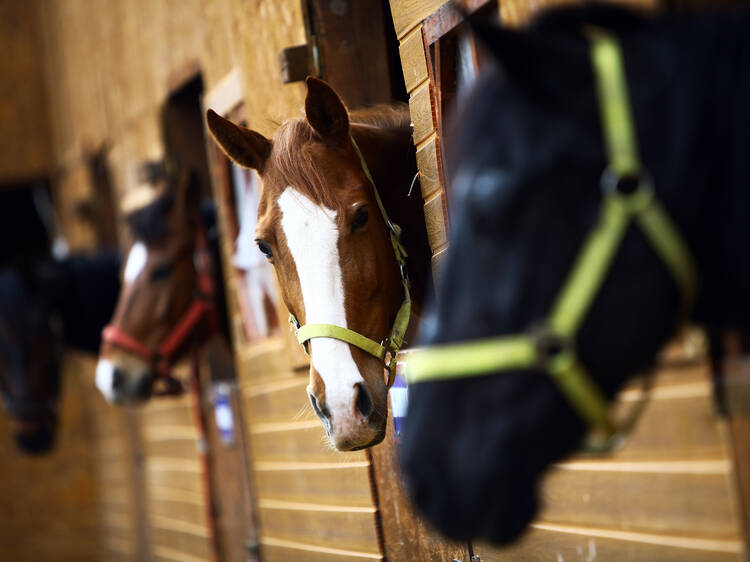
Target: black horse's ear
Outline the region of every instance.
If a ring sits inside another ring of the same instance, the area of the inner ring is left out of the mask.
[[[322,138],[345,139],[349,137],[349,119],[347,110],[343,102],[333,89],[325,82],[316,78],[308,76],[306,82],[308,90],[305,102],[305,111],[308,122]]]
[[[233,161],[242,166],[262,171],[266,161],[271,152],[272,142],[261,134],[236,124],[220,116],[214,110],[208,109],[206,116],[209,131],[219,146]]]

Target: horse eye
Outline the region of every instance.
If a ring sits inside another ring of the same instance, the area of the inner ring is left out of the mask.
[[[171,263],[163,263],[154,267],[151,274],[151,281],[159,281],[164,280],[168,278],[171,272]]]
[[[266,258],[270,259],[273,257],[273,253],[270,247],[267,243],[263,241],[258,239],[259,240],[255,240],[259,250],[264,254]]]
[[[362,229],[367,223],[369,219],[369,210],[367,206],[363,205],[357,209],[353,218],[351,227],[353,232]]]

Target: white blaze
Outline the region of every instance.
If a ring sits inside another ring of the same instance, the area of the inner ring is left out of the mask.
[[[337,212],[316,203],[289,185],[278,199],[278,204],[282,213],[281,224],[291,254],[295,262],[301,288],[307,324],[325,323],[347,328],[343,282],[338,249],[338,228],[336,222]],[[347,343],[331,338],[314,338],[309,341],[312,363],[325,382],[326,404],[336,421],[352,416],[353,384],[363,381]]]
[[[110,402],[114,400],[113,377],[114,379],[114,366],[108,359],[100,359],[97,364],[95,378],[95,382],[97,387],[104,397]]]
[[[132,247],[128,255],[124,272],[124,281],[127,283],[131,283],[135,281],[142,271],[147,262],[148,254],[145,245],[141,242],[136,242]]]

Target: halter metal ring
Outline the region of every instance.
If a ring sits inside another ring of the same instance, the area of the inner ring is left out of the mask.
[[[575,347],[574,342],[570,339],[555,333],[545,326],[531,331],[530,336],[534,343],[536,350],[536,362],[535,367],[544,371],[550,371],[552,363],[558,358],[565,356],[575,357]]]

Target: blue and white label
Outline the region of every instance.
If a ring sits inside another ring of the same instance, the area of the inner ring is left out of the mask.
[[[408,407],[408,389],[406,381],[402,375],[396,373],[393,385],[389,391],[393,421],[396,439],[398,440],[400,436],[403,421],[406,415]]]
[[[222,443],[227,447],[235,443],[235,430],[233,413],[230,401],[230,397],[231,389],[226,384],[218,384],[214,390],[214,408],[215,420]]]

